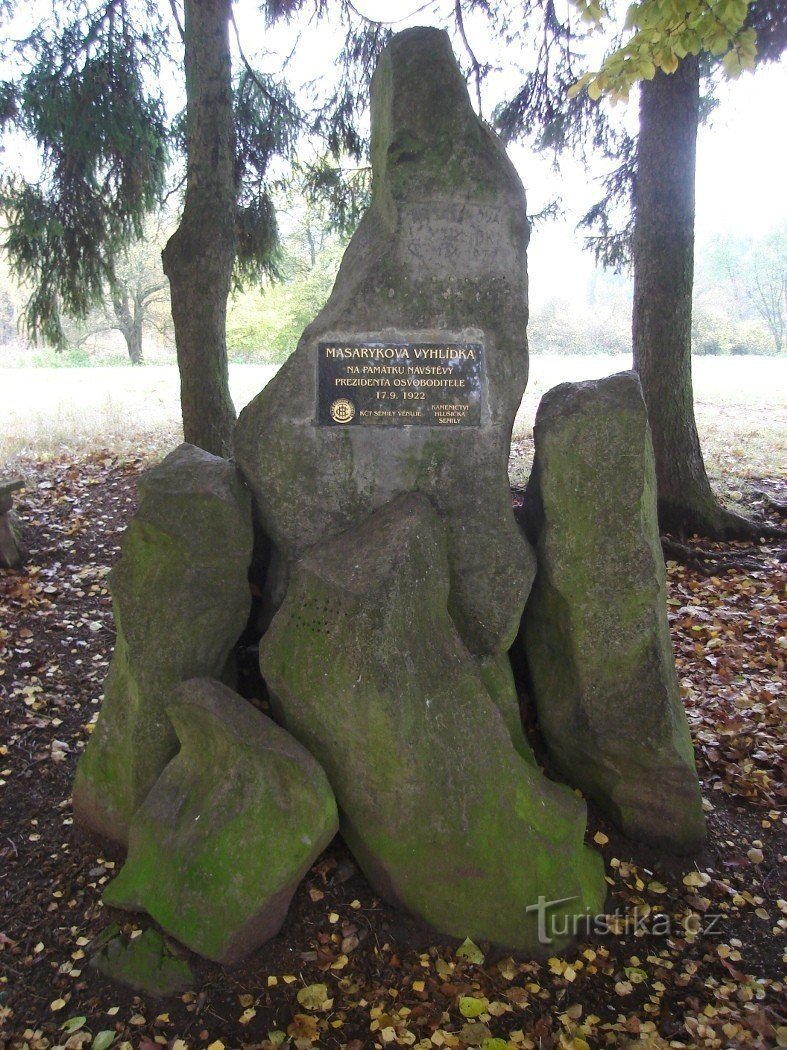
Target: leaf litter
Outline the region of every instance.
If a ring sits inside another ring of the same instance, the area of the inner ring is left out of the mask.
[[[694,861],[670,859],[624,840],[592,810],[588,841],[604,853],[609,889],[605,933],[594,933],[560,956],[546,950],[544,960],[516,958],[489,945],[443,939],[378,901],[337,839],[303,881],[281,934],[240,967],[228,972],[194,957],[195,988],[170,1001],[157,1001],[108,982],[88,964],[92,943],[114,919],[131,938],[152,923],[102,907],[101,892],[123,856],[79,835],[71,820],[70,787],[76,762],[94,725],[114,638],[107,576],[118,554],[120,536],[135,506],[135,478],[144,463],[100,453],[71,462],[64,459],[26,466],[28,486],[15,503],[27,525],[30,555],[22,571],[0,574],[0,1046],[45,1050],[52,1047],[134,1050],[307,1047],[526,1048],[787,1046],[785,830],[785,663],[787,652],[784,551],[764,543],[757,553],[759,568],[709,577],[672,563],[668,567],[669,612],[679,674],[693,736],[709,825],[708,849]]]

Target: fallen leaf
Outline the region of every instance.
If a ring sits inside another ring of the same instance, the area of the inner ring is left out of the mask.
[[[479,965],[483,964],[485,957],[483,953],[473,941],[467,937],[457,950],[455,955],[459,958],[465,958],[470,962]]]
[[[78,1031],[85,1025],[87,1020],[86,1016],[77,1016],[69,1019],[61,1025],[61,1030],[69,1035]]]
[[[298,992],[296,997],[299,1004],[309,1010],[321,1011],[327,1008],[332,1001],[329,998],[326,984],[314,984],[301,988]]]
[[[475,997],[465,996],[459,998],[459,1010],[462,1016],[471,1019],[477,1017],[485,1011],[485,1002]]]

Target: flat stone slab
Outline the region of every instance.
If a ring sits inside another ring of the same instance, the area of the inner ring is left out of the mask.
[[[177,749],[177,737],[165,709],[178,682],[197,676],[219,677],[247,621],[252,600],[247,575],[252,556],[253,537],[250,496],[234,464],[185,443],[139,479],[140,506],[123,537],[121,559],[109,575],[117,637],[98,722],[78,766],[73,792],[75,816],[85,828],[125,844],[132,816]]]
[[[395,36],[381,57],[371,88],[373,200],[348,247],[328,303],[302,336],[296,351],[239,418],[234,444],[237,461],[252,489],[263,528],[290,564],[311,546],[361,523],[368,515],[405,492],[419,491],[431,498],[446,526],[451,580],[449,607],[466,645],[479,654],[506,652],[513,641],[534,572],[534,558],[513,520],[507,470],[512,425],[525,388],[528,373],[526,248],[529,232],[523,187],[499,140],[475,115],[446,33],[434,29],[411,29]]]
[[[538,575],[523,618],[523,636],[541,729],[551,756],[566,779],[596,800],[626,834],[682,851],[695,849],[703,842],[705,826],[691,739],[677,681],[667,618],[665,570],[657,523],[655,466],[645,406],[636,374],[627,371],[601,380],[560,385],[543,396],[536,418],[534,467],[525,497],[526,526],[537,551]]]
[[[166,940],[155,929],[147,929],[133,939],[126,938],[114,924],[101,939],[101,944],[90,960],[90,964],[105,976],[139,992],[161,998],[177,995],[193,987],[194,978],[188,963],[171,949]]]
[[[226,686],[208,679],[197,679],[179,685],[167,710],[180,742],[180,750],[163,772],[132,819],[127,862],[103,894],[107,905],[148,912],[168,933],[200,955],[225,964],[235,964],[279,931],[298,883],[339,828],[334,796],[319,763],[290,735]]]
[[[540,955],[571,939],[571,915],[600,910],[606,892],[600,856],[584,847],[585,805],[572,791],[548,780],[517,752],[505,668],[485,668],[499,704],[492,701],[479,661],[467,651],[448,612],[449,576],[446,538],[438,515],[425,495],[402,496],[357,527],[309,552],[294,566],[288,595],[260,645],[260,663],[277,717],[324,766],[340,807],[342,834],[372,885],[388,901],[406,908],[443,933],[496,943]],[[536,907],[539,897],[556,902],[557,928],[564,932],[549,945],[539,940]]]

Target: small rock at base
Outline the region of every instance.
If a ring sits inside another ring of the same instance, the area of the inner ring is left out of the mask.
[[[168,711],[182,745],[132,819],[127,863],[105,890],[104,901],[113,906],[147,911],[168,933],[197,953],[225,965],[236,963],[279,931],[298,883],[339,828],[336,804],[325,774],[315,759],[289,734],[224,685],[206,678],[180,684]]]

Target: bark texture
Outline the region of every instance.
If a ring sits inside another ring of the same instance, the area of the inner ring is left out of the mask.
[[[231,455],[235,412],[229,391],[225,328],[227,302],[236,250],[235,214],[234,133],[229,27],[231,0],[186,0],[184,11],[186,91],[187,97],[187,184],[184,211],[179,228],[166,245],[161,257],[170,282],[172,309],[181,386],[181,402],[185,440],[219,456]]]
[[[142,341],[145,306],[139,291],[129,295],[129,290],[124,284],[113,297],[112,302],[117,327],[125,339],[131,365],[139,365],[144,364],[144,357]]]
[[[745,534],[754,530],[754,524],[722,507],[711,489],[705,469],[694,417],[691,365],[691,320],[694,256],[695,179],[696,141],[699,113],[699,74],[697,58],[688,55],[673,75],[659,71],[651,82],[642,82],[635,199],[633,341],[634,366],[640,377],[652,432],[657,474],[659,523],[662,531],[720,537]]]

